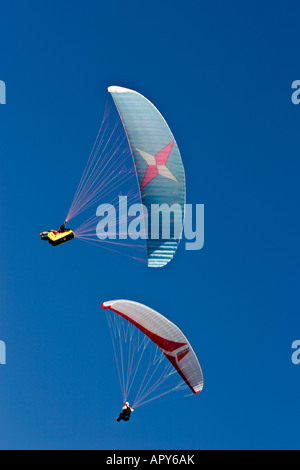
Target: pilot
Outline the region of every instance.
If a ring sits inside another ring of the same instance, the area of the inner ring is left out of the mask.
[[[125,421],[129,421],[131,413],[132,411],[133,413],[134,409],[130,407],[129,402],[125,402],[124,406],[122,407],[122,411],[119,416],[116,420],[119,421],[123,420]]]

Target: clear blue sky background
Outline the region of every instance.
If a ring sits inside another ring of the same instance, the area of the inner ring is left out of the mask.
[[[0,107],[1,289],[0,339],[6,342],[8,364],[0,366],[0,448],[159,449],[299,448],[299,406],[300,368],[291,362],[291,342],[300,337],[299,310],[299,159],[300,108],[291,103],[291,82],[300,78],[299,55],[299,4],[274,1],[190,1],[114,2],[82,1],[49,2],[8,0],[0,3],[0,78],[7,84],[7,104]],[[109,84],[124,86],[141,92],[157,106],[172,129],[182,154],[186,172],[188,203],[205,203],[205,247],[199,252],[185,251],[182,243],[172,263],[160,270],[149,269],[134,260],[76,241],[55,249],[39,240],[39,232],[63,222],[102,119]],[[158,310],[180,326],[189,339],[202,365],[205,383],[202,394],[180,400],[175,395],[136,410],[129,423],[115,423],[122,402],[108,329],[100,303],[117,297],[140,301]]]

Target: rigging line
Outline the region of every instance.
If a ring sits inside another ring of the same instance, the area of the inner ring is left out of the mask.
[[[104,147],[100,153],[101,146],[103,142],[105,133],[107,129],[106,128],[104,133],[99,144],[98,145],[91,162],[88,169],[86,171],[84,184],[83,184],[79,194],[81,196],[86,191],[86,187],[88,183],[91,187],[98,178],[99,178],[106,167],[108,163],[111,160],[112,156],[110,155],[113,150],[114,146],[116,146],[120,137],[119,135],[115,140],[112,147],[107,154],[104,153],[116,130],[118,126],[118,122],[115,126]],[[94,176],[95,171],[98,169],[100,158],[106,158],[108,161],[104,166],[104,168],[100,168],[100,172]],[[117,148],[121,147],[122,141]],[[93,161],[96,160],[96,162]]]
[[[134,407],[136,402],[138,402],[137,397],[138,397],[145,380],[150,368],[150,361],[149,363],[143,378],[137,393],[132,406]]]
[[[106,195],[114,191],[119,187],[132,178],[133,172],[129,171],[122,171],[117,172],[115,168],[113,178],[111,178],[111,174],[107,174],[103,180],[94,188],[88,190],[93,192],[84,194],[82,194],[76,205],[77,206],[72,209],[72,219],[84,210],[86,210],[98,200],[104,196],[103,192],[107,186]],[[123,172],[123,174],[120,178],[119,175]],[[102,192],[100,193],[101,186],[102,188]],[[119,177],[119,180],[114,181]],[[121,166],[122,162],[118,165]]]
[[[150,339],[148,338],[147,337],[148,341],[144,341],[144,337],[141,344],[144,342],[144,346],[141,354],[140,355],[135,371],[135,372],[131,381],[131,382],[130,386],[128,390],[128,395],[132,387],[138,371],[143,357],[145,351],[149,343]]]
[[[123,242],[120,241],[116,238],[112,239],[103,239],[95,238],[93,234],[89,235],[81,235],[77,236],[75,231],[75,237],[79,240],[83,241],[90,242],[94,241],[94,244],[105,243],[111,245],[123,247],[134,248],[134,249],[143,248],[146,246],[143,244],[134,243],[130,244],[131,239],[128,239]],[[137,240],[133,240],[134,242]]]
[[[88,225],[92,225],[93,224],[98,220],[96,215],[94,214],[92,214],[89,218],[80,225],[78,227],[76,230],[76,233],[84,231],[86,231],[88,227]],[[133,202],[135,198],[135,196],[130,194],[128,198],[127,199],[127,203],[132,201]],[[120,195],[116,196],[112,199],[111,204],[114,204],[115,201],[116,203]],[[125,203],[124,201],[124,205],[125,207]]]
[[[96,228],[100,220],[100,223],[103,219],[99,220],[99,216],[93,214],[87,221],[83,223],[77,228],[75,232],[77,237],[82,236],[90,236],[97,237],[97,230]],[[127,211],[126,214],[119,215],[115,221],[116,230],[118,225],[118,232],[115,234],[117,238],[125,235],[127,239],[131,237],[130,226],[127,224],[130,224],[132,220],[132,216],[128,216]],[[133,218],[138,222],[139,225],[147,220],[145,214],[141,214]],[[125,203],[119,205],[119,212],[127,208]],[[126,224],[125,232],[121,232],[120,229],[125,222]],[[143,231],[138,232],[145,237],[145,230]],[[106,232],[108,237],[112,232]],[[136,230],[131,234],[136,235]],[[128,202],[131,203],[131,201]]]
[[[109,327],[112,340],[114,352],[117,369],[120,385],[123,401],[124,399],[124,395],[122,392],[122,384],[120,372],[119,367],[117,354],[115,345],[114,338],[112,332],[112,325],[111,325],[108,317],[108,313],[106,311],[106,316]]]
[[[93,205],[102,198],[115,191],[125,183],[133,177],[132,173],[124,173],[121,177],[119,176],[121,172],[119,172],[110,179],[109,176],[99,184],[87,198],[85,195],[85,199],[77,209],[76,207],[76,215],[86,210]],[[115,180],[119,177],[119,178],[116,182]],[[100,192],[101,187],[102,187],[102,191]]]
[[[147,396],[148,396],[164,384],[168,378],[176,372],[175,370],[173,371],[168,371],[168,366],[167,366],[155,383],[151,385],[149,389],[145,391],[145,393],[140,396],[137,401],[137,404],[143,403],[143,402]],[[168,390],[173,392],[173,389],[177,389],[178,385],[175,386]]]
[[[73,207],[80,206],[82,200],[89,199],[89,193],[92,192],[93,194],[93,189],[97,182],[102,176],[107,167],[121,147],[122,143],[121,143],[112,154],[108,153],[109,154],[104,154],[102,150],[101,155],[100,153],[98,160],[95,164],[86,181],[83,187],[78,195],[77,200]],[[116,160],[114,164],[118,164],[117,169],[121,165],[122,161],[121,158],[125,153],[124,149]],[[98,168],[100,157],[103,161],[102,168],[100,166],[100,171],[93,174]],[[108,173],[106,172],[105,176]],[[117,161],[120,160],[120,162]]]
[[[123,393],[124,401],[126,400],[125,389],[124,371],[123,353],[123,349],[121,337],[121,335],[119,332],[119,336],[120,354],[121,359],[122,373],[122,377],[123,389],[122,387]]]
[[[126,389],[125,396],[128,397],[129,391],[129,383],[132,372],[132,368],[135,354],[136,348],[134,347],[132,348],[132,352],[131,354],[131,349],[132,343],[131,338],[129,342],[128,361],[127,374]]]
[[[129,172],[123,173],[123,175],[119,178],[117,182],[113,181],[119,176],[121,172],[118,173],[118,174],[114,176],[112,180],[108,180],[105,184],[103,188],[104,190],[101,194],[101,198],[102,198],[115,191],[125,183],[131,180],[133,176],[133,173]]]
[[[68,215],[66,220],[70,220],[69,218],[69,214],[73,206],[73,205],[81,186],[83,178],[84,178],[86,169],[88,165],[92,155],[97,141],[100,133],[102,129],[105,120],[103,115],[102,122],[98,131],[98,133],[95,141],[89,156],[87,163],[83,172],[76,191],[71,204]],[[108,102],[108,100],[107,99],[105,110],[106,110]],[[104,114],[105,116],[105,111]]]
[[[90,168],[94,158],[94,156],[92,157],[95,148],[100,134],[101,134],[104,123],[106,123],[106,127],[104,130],[103,135],[104,135],[107,129],[108,125],[107,117],[111,111],[112,105],[112,103],[110,103],[108,98],[107,98],[104,112],[101,124],[96,138],[93,146],[86,164],[83,172],[76,192],[74,198],[75,199],[77,194],[79,191],[89,169]]]
[[[79,195],[82,191],[86,183],[87,178],[89,178],[92,167],[93,169],[94,161],[97,155],[102,144],[102,141],[104,137],[108,127],[108,123],[107,122],[103,131],[102,128],[102,124],[99,130],[92,150],[88,159],[87,163],[85,167],[76,193],[76,195],[77,199]],[[101,131],[102,133],[100,140],[98,141]]]
[[[106,167],[113,161],[113,166],[103,169],[99,174],[95,180],[93,187],[91,185],[91,193],[95,185],[97,187],[102,185],[106,182],[108,178],[111,178],[112,172],[115,178],[120,174],[123,173],[125,174],[133,172],[132,170],[127,168],[125,165],[126,160],[128,159],[128,155],[127,151],[122,150],[118,155],[116,159],[115,157],[116,153],[110,156],[107,162]],[[96,185],[96,181],[101,177],[101,181]],[[119,147],[116,151],[117,152],[119,151]]]
[[[103,117],[102,123],[99,130],[93,147],[88,160],[76,192],[72,202],[71,207],[68,214],[68,220],[70,220],[70,216],[74,217],[74,207],[77,207],[78,201],[84,191],[86,185],[92,176],[96,168],[103,153],[106,148],[119,124],[116,123],[113,130],[96,163],[94,163],[104,139],[104,136],[107,130],[108,126],[108,121],[106,127],[99,143],[95,152],[94,151],[97,142],[103,126],[104,120]],[[112,150],[117,143],[121,136],[117,136],[117,138],[109,152],[112,152]]]
[[[102,181],[106,181],[109,176],[111,176],[112,171],[115,175],[120,173],[116,170],[122,169],[123,164],[123,170],[125,169],[124,164],[124,158],[129,160],[129,157],[127,149],[121,150],[121,143],[111,155],[108,154],[103,156],[104,163],[102,168],[100,172],[95,176],[90,188],[92,188],[98,184],[100,184],[96,181],[102,178],[100,182],[102,185]],[[114,165],[112,168],[109,166],[113,160],[114,161]],[[86,194],[89,194],[87,190]]]
[[[171,389],[160,394],[147,400],[134,405],[134,408],[139,408],[137,407],[143,406],[148,403],[162,397],[175,391],[179,389],[181,385],[180,386],[176,386]]]
[[[120,250],[116,250],[105,245],[100,244],[96,241],[92,241],[84,239],[81,239],[79,236],[78,240],[95,246],[101,247],[116,254],[120,255],[120,254],[134,260],[142,263],[143,264],[147,264],[147,260],[145,258],[141,258],[136,256],[131,255]],[[131,249],[135,248],[136,247],[130,246],[128,247]],[[145,247],[143,247],[143,252],[145,249]],[[140,248],[142,247],[137,247]]]
[[[138,403],[140,401],[144,398],[144,394],[147,396],[150,392],[151,394],[152,389],[157,382],[159,383],[163,376],[166,370],[168,365],[167,365],[161,375],[154,384],[150,387],[149,391],[146,390],[150,382],[157,371],[159,366],[161,363],[161,361],[159,361],[153,371],[145,385],[139,392],[140,395],[137,394],[137,395],[134,401]]]
[[[152,385],[148,388],[145,388],[149,385],[148,384],[154,375],[165,358],[163,352],[162,355],[158,362],[158,363],[154,371],[148,381],[144,389],[141,393],[139,398],[138,401],[141,401],[147,396],[151,393],[159,386],[160,386],[171,376],[175,374],[176,374],[176,370],[174,369],[170,363],[164,364],[164,368],[160,374],[160,375]]]
[[[136,250],[138,249],[143,250],[145,249],[145,245],[133,244],[127,243],[119,243],[118,241],[114,241],[110,239],[108,240],[104,240],[96,239],[92,238],[92,236],[88,238],[87,236],[81,236],[77,237],[75,233],[75,238],[76,238],[80,241],[81,241],[92,244],[96,246],[102,246],[106,249],[110,249],[111,251],[115,251],[120,254],[121,250],[116,251],[112,248],[109,248],[107,245],[115,247],[122,247]]]

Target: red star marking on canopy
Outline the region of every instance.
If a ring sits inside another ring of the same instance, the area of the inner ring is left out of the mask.
[[[148,184],[158,175],[171,179],[176,182],[178,181],[175,177],[166,166],[167,161],[171,152],[174,142],[174,140],[154,156],[146,152],[139,149],[136,149],[148,165],[147,169],[145,174],[140,188],[141,190]]]

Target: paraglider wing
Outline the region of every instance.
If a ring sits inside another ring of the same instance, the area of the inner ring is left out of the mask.
[[[134,325],[154,342],[165,355],[186,383],[195,394],[199,393],[203,387],[203,376],[201,368],[197,358],[188,340],[177,326],[162,315],[154,310],[142,304],[136,302],[125,300],[115,300],[102,303],[102,308],[111,310],[124,318]]]
[[[131,151],[139,185],[142,203],[148,209],[146,214],[148,231],[147,247],[148,267],[162,267],[172,259],[178,246],[183,225],[186,190],[184,170],[179,150],[173,135],[163,117],[151,102],[140,94],[132,90],[112,85],[108,90],[112,96],[124,127]],[[151,206],[155,204],[171,207],[176,205],[179,210],[171,214],[173,224],[176,228],[174,233],[169,236],[161,236],[161,223],[158,217],[151,217]],[[151,237],[150,228],[160,236]]]

